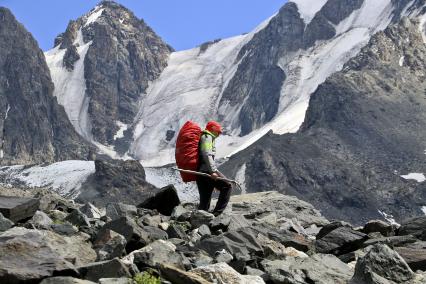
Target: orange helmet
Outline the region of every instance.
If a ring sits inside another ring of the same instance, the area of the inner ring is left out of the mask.
[[[209,121],[206,126],[206,130],[210,131],[211,132],[222,133],[222,127],[218,122],[214,121]]]

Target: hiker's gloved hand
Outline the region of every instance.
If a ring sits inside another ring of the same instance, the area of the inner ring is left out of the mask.
[[[211,174],[211,177],[215,180],[219,177],[218,173],[215,172]]]

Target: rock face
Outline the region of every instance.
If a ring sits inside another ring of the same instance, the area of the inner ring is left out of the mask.
[[[55,41],[55,49],[46,53],[56,86],[69,86],[72,76],[61,82],[59,76],[67,70],[72,74],[83,75],[81,84],[86,87],[78,89],[76,95],[71,88],[55,92],[71,120],[79,119],[73,123],[76,128],[87,140],[96,141],[105,145],[115,145],[118,151],[124,154],[127,141],[131,138],[131,133],[126,133],[127,125],[132,123],[138,112],[138,102],[141,98],[141,94],[145,93],[149,82],[157,78],[161,72],[166,66],[168,57],[172,49],[162,41],[144,21],[137,18],[132,12],[113,1],[103,1],[87,14],[74,21],[70,22],[65,32],[57,37]],[[66,102],[75,95],[82,97],[80,109],[75,109]],[[57,72],[58,63],[62,69]]]
[[[38,209],[40,205],[40,200],[33,198],[24,198],[5,196],[0,196],[0,212],[7,218],[15,222],[23,220],[32,217]]]
[[[120,202],[133,205],[137,205],[144,201],[151,196],[156,188],[152,185],[146,182],[144,169],[138,161],[130,160],[126,161],[114,160],[109,161],[97,160],[95,162],[96,172],[90,176],[82,185],[80,190],[80,194],[76,200],[85,203],[90,202],[99,207],[104,206],[109,203]]]
[[[262,191],[272,188],[310,202],[327,217],[350,221],[357,223],[380,217],[379,210],[392,214],[397,220],[419,214],[425,195],[425,184],[404,180],[400,175],[411,172],[424,172],[424,149],[426,116],[425,115],[426,103],[424,99],[426,48],[417,22],[406,19],[375,35],[362,51],[345,65],[342,71],[331,76],[312,95],[304,124],[297,134],[276,135],[269,133],[247,149],[230,158],[222,167],[223,172],[236,174],[238,169],[245,167],[245,185],[248,192]]]
[[[50,74],[43,55],[35,40],[15,18],[7,8],[0,8],[0,164],[20,164],[50,162],[67,159],[86,159],[90,148],[78,135],[69,121],[63,108],[53,96],[53,86]]]

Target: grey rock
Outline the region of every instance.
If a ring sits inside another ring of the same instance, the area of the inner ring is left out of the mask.
[[[70,224],[66,224],[66,223],[64,224],[53,224],[51,225],[51,229],[56,233],[61,234],[59,235],[71,236],[78,233],[78,229],[74,226]]]
[[[49,229],[52,224],[53,224],[53,220],[45,213],[41,211],[36,211],[34,215],[28,222],[28,223],[32,225],[36,228],[41,229]]]
[[[96,207],[103,207],[110,203],[121,203],[133,205],[137,205],[151,196],[150,192],[157,189],[145,180],[145,171],[141,164],[137,161],[133,160],[121,161],[123,160],[101,160],[97,159],[95,162],[95,173],[88,177],[86,181],[82,185],[80,189],[80,194],[76,199],[77,202],[82,203],[92,202]]]
[[[157,191],[152,192],[150,197],[149,197],[144,201],[137,206],[141,208],[155,209],[162,214],[169,216],[173,213],[173,209],[180,204],[180,200],[177,192],[173,184],[168,186],[164,187]]]
[[[382,235],[386,237],[394,235],[394,229],[392,225],[386,222],[379,220],[372,220],[365,224],[363,230],[364,233],[369,234],[374,232],[378,232]]]
[[[197,210],[192,212],[190,222],[193,228],[197,228],[201,226],[202,225],[208,225],[215,217],[213,214],[202,210]]]
[[[164,278],[168,279],[174,283],[179,284],[209,284],[212,283],[208,281],[196,274],[182,270],[170,265],[164,264],[160,264],[160,268],[161,274]]]
[[[39,283],[41,284],[95,284],[95,282],[80,279],[71,277],[49,277],[51,278],[44,279],[44,280]]]
[[[394,248],[397,253],[404,259],[413,271],[422,270],[422,271],[426,271],[426,242],[416,242],[414,243],[406,244],[405,246],[401,247],[396,247]]]
[[[202,238],[203,237],[210,236],[211,234],[211,232],[208,226],[204,224],[205,225],[201,225],[198,229],[198,232]]]
[[[398,231],[398,235],[408,235],[421,236],[422,234],[426,229],[426,216],[419,216],[421,217],[416,217],[408,219],[401,223],[401,226]]]
[[[162,223],[162,219],[160,215],[156,215],[152,216],[147,214],[147,215],[144,216],[138,219],[138,224],[146,225],[148,226],[157,227]]]
[[[63,60],[63,65],[68,71],[72,71],[74,68],[74,63],[80,59],[79,53],[78,55],[77,48],[73,45],[71,45],[66,51]]]
[[[90,222],[87,216],[83,214],[80,210],[76,209],[74,209],[65,219],[65,220],[78,227],[86,226],[87,227],[91,227]]]
[[[85,266],[81,266],[77,268],[82,278],[88,280],[97,282],[101,278],[117,278],[124,277],[131,278],[131,272],[130,268],[117,258],[116,259],[105,261],[91,263]]]
[[[184,226],[178,223],[173,223],[168,227],[167,232],[168,236],[171,238],[177,238],[183,240],[188,240],[188,236],[184,227]]]
[[[215,217],[209,224],[210,228],[214,231],[223,230],[221,231],[226,231],[231,221],[231,216],[229,213],[225,212]]]
[[[366,240],[364,244],[365,247],[373,245],[378,243],[382,243],[387,245],[390,247],[396,247],[403,246],[407,244],[414,243],[418,241],[414,236],[410,235],[405,235],[407,236],[399,236],[385,237],[370,239]]]
[[[171,217],[173,220],[182,221],[187,221],[190,219],[191,211],[186,208],[185,208],[182,204],[175,207],[174,208],[172,212]]]
[[[136,251],[132,252],[132,255],[134,259],[134,263],[141,269],[148,266],[153,268],[157,267],[161,264],[168,264],[181,269],[185,269],[183,263],[184,261],[183,256],[176,252],[176,247],[172,243],[162,240],[158,240]]]
[[[89,218],[92,218],[99,219],[104,215],[101,211],[100,209],[99,209],[91,203],[89,202],[80,208],[80,211],[84,214]]]
[[[338,228],[343,227],[347,227],[352,228],[352,227],[349,223],[341,221],[334,221],[322,227],[318,234],[316,235],[316,239],[320,239],[332,231]]]
[[[129,278],[125,278],[121,277],[123,278],[103,278],[99,279],[99,284],[129,284]]]
[[[310,283],[348,283],[353,273],[349,267],[333,255],[325,255],[317,254],[307,258],[299,258],[289,257],[284,260],[263,260],[261,263],[262,267],[266,274],[266,278],[272,283],[295,283],[299,284]]]
[[[242,275],[235,271],[232,267],[225,263],[216,263],[218,264],[213,264],[201,267],[196,268],[190,271],[193,273],[201,276],[207,280],[216,283],[244,283],[261,284],[265,283],[261,277],[257,276],[246,275]]]
[[[232,255],[227,251],[224,249],[220,251],[217,251],[215,254],[215,262],[218,263],[229,263],[234,259]]]
[[[109,230],[102,230],[102,234],[98,234],[97,238],[93,244],[94,248],[97,252],[97,260],[99,261],[110,260],[116,257],[122,257],[125,252],[126,243],[126,239],[121,235],[113,231]]]
[[[366,255],[358,259],[355,269],[355,273],[350,283],[390,283],[386,280],[392,281],[395,283],[406,283],[414,277],[414,274],[406,262],[394,251],[390,249],[387,245],[382,244],[378,244],[371,247]]]
[[[308,239],[304,236],[290,231],[282,230],[283,231],[276,232],[272,231],[267,234],[267,235],[270,239],[282,244],[287,247],[291,247],[303,252],[306,252],[311,251],[314,245],[312,241]]]
[[[367,238],[367,235],[356,231],[348,227],[340,227],[330,232],[321,238],[316,240],[315,245],[317,252],[324,253],[329,253],[339,255],[354,251],[362,247],[362,245]]]
[[[0,213],[0,233],[9,229],[15,224],[10,220],[6,218],[1,214],[3,213]]]
[[[136,206],[127,204],[119,203],[110,203],[106,205],[106,216],[107,216],[113,220],[120,219],[118,218],[125,217],[133,217],[137,215],[137,210]]]
[[[0,212],[5,217],[9,219],[14,222],[21,221],[32,217],[39,208],[40,204],[39,199],[19,197],[4,196],[0,196]]]

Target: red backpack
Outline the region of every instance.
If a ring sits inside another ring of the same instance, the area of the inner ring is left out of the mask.
[[[198,147],[202,132],[202,129],[195,123],[191,121],[187,121],[181,129],[179,133],[176,141],[176,145],[175,156],[177,167],[181,169],[188,170],[197,171],[198,167]],[[184,173],[180,172],[183,182],[190,182],[196,180],[196,175],[192,174]]]

